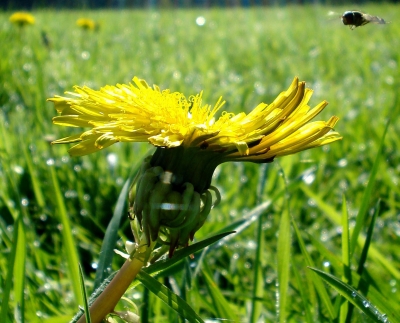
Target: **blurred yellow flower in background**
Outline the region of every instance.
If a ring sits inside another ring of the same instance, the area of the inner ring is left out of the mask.
[[[76,25],[81,28],[85,30],[91,30],[95,31],[99,29],[99,24],[93,20],[91,19],[85,18],[81,18],[76,21]]]
[[[21,27],[28,25],[31,25],[35,23],[35,19],[33,15],[29,13],[25,12],[15,12],[10,16],[9,21]]]

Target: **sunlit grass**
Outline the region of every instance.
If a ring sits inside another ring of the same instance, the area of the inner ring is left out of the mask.
[[[214,181],[223,195],[222,203],[211,212],[209,219],[196,236],[197,240],[203,239],[241,219],[262,202],[271,201],[261,215],[247,218],[246,228],[220,245],[214,245],[200,262],[199,255],[167,271],[159,280],[187,301],[204,320],[221,317],[224,313],[244,322],[262,316],[262,321],[313,322],[334,322],[342,307],[334,289],[323,283],[305,266],[313,266],[342,279],[342,207],[344,194],[348,209],[350,240],[359,209],[365,205],[367,212],[361,231],[364,237],[374,212],[370,211],[381,200],[363,278],[369,286],[367,298],[393,322],[399,322],[400,305],[400,262],[399,249],[400,169],[398,106],[400,27],[394,19],[400,13],[397,5],[369,6],[359,9],[393,22],[388,25],[367,25],[352,31],[341,24],[340,19],[329,20],[327,13],[331,10],[341,12],[348,8],[298,7],[277,8],[149,11],[35,11],[36,24],[19,30],[8,22],[9,13],[0,13],[0,186],[1,295],[10,294],[9,307],[5,309],[11,323],[19,307],[26,322],[40,322],[45,318],[58,322],[68,321],[75,313],[81,296],[76,266],[72,249],[76,248],[90,294],[92,289],[102,241],[124,183],[151,146],[119,144],[93,156],[69,158],[64,146],[51,147],[49,141],[71,134],[70,129],[52,126],[51,119],[56,113],[46,98],[71,90],[74,85],[88,85],[95,88],[108,84],[127,83],[135,75],[166,88],[193,94],[204,89],[204,100],[212,104],[222,95],[227,101],[226,110],[248,112],[261,101],[270,102],[297,75],[315,90],[311,106],[325,99],[330,102],[323,117],[334,114],[342,118],[336,128],[344,137],[342,142],[278,160],[265,168],[250,164],[223,165],[216,171]],[[140,286],[128,293],[140,307],[146,299],[151,305],[147,313],[149,322],[176,322],[178,315]],[[383,146],[381,159],[369,200],[363,201],[388,117],[392,119]],[[353,286],[357,287],[359,277],[356,273],[363,243],[357,245],[350,260]],[[81,30],[74,24],[79,17],[88,17],[101,23],[98,31]],[[122,250],[124,241],[131,238],[127,219],[123,215],[117,248]],[[115,254],[111,271],[119,268],[124,260]],[[368,319],[355,308],[354,321],[364,322]],[[288,236],[287,243],[278,239],[277,231]],[[200,16],[205,17],[205,25],[197,25],[195,19]],[[45,32],[50,45],[43,44],[41,32]],[[288,227],[289,218],[300,230]],[[281,250],[290,253],[290,258],[276,252]],[[208,264],[203,271],[199,266],[202,261]],[[9,263],[15,264],[11,275]]]

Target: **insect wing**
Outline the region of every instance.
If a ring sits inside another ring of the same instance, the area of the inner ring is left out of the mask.
[[[363,14],[363,18],[369,22],[377,24],[387,24],[387,22],[383,19],[377,16],[373,16],[368,14]]]

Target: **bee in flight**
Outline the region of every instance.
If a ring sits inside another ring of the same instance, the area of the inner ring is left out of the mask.
[[[341,17],[341,19],[344,25],[349,25],[351,29],[368,24],[369,23],[382,24],[386,24],[389,22],[387,22],[383,19],[377,16],[374,16],[360,12],[361,11],[345,11]]]

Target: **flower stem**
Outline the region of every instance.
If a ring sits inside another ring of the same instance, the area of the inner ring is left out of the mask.
[[[104,290],[96,299],[90,308],[91,323],[100,323],[104,319],[106,315],[113,312],[116,305],[144,265],[147,264],[151,252],[154,247],[154,242],[150,246],[144,245],[137,250],[132,259],[127,259],[126,261],[118,272]],[[85,315],[82,315],[77,323],[86,323]]]

